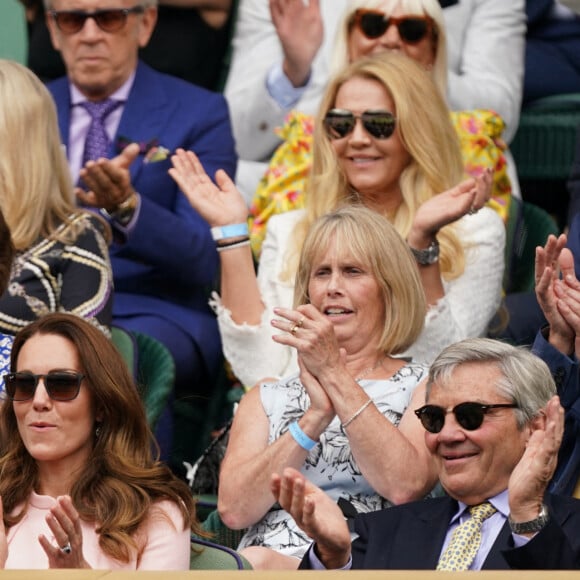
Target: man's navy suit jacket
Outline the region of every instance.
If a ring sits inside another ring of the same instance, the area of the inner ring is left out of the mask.
[[[210,368],[215,368],[221,358],[221,344],[215,317],[207,305],[208,291],[217,279],[218,257],[208,224],[191,206],[168,173],[171,164],[170,159],[146,163],[144,155],[140,155],[130,167],[132,184],[141,197],[141,208],[135,227],[127,236],[118,229],[110,252],[114,276],[115,292],[113,318],[130,315],[150,314],[164,318],[178,325],[194,339]],[[172,153],[178,147],[194,151],[211,177],[221,168],[234,178],[237,160],[227,104],[222,95],[210,92],[176,78],[159,73],[139,62],[133,85],[123,111],[115,141],[120,137],[136,142],[147,143],[154,139]],[[68,146],[70,115],[70,92],[68,78],[61,78],[47,85],[56,103],[62,140]],[[118,151],[113,143],[110,156],[116,155]]]
[[[358,515],[355,519],[355,532],[359,535],[352,545],[352,569],[397,569],[401,570],[426,569],[435,570],[438,562],[450,521],[457,508],[457,502],[448,496],[409,503],[370,513]],[[578,568],[580,545],[580,500],[561,496],[547,495],[546,500],[550,514],[550,522],[525,546],[515,549],[509,525],[506,521],[481,569],[563,569]],[[310,568],[308,551],[299,567],[305,569]]]

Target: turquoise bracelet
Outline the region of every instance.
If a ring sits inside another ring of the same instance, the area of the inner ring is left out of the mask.
[[[312,450],[318,442],[310,438],[301,428],[298,422],[296,421],[289,425],[289,431],[291,435],[298,444],[301,447],[305,450],[308,451]]]
[[[248,236],[249,232],[248,223],[246,222],[236,224],[232,224],[220,226],[216,226],[211,228],[211,233],[214,241],[218,241],[227,238],[231,238],[241,236]]]

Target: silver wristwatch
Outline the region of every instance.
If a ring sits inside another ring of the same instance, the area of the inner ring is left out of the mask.
[[[409,245],[410,249],[419,265],[430,265],[435,263],[439,260],[439,256],[440,252],[439,244],[435,239],[426,249],[418,250],[410,246]]]
[[[549,517],[547,506],[543,503],[539,514],[535,519],[525,522],[518,523],[513,521],[509,515],[508,519],[509,524],[513,533],[518,534],[534,533],[539,531],[547,524]]]

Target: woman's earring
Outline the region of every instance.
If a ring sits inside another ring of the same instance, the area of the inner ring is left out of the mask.
[[[98,423],[95,429],[95,438],[98,438],[101,432],[101,425],[102,424]]]

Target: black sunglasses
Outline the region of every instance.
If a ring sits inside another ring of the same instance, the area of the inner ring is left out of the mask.
[[[356,115],[351,111],[343,109],[332,109],[327,112],[323,121],[326,132],[330,139],[340,139],[345,137],[354,130],[357,119],[360,119],[366,131],[372,136],[379,139],[387,139],[395,132],[396,120],[393,114],[387,111],[365,111],[360,115]]]
[[[69,401],[75,399],[79,394],[81,383],[85,376],[81,373],[73,371],[51,371],[46,374],[35,374],[27,372],[23,372],[9,373],[4,375],[5,386],[8,397],[13,401],[19,402],[33,399],[38,385],[39,379],[43,379],[45,388],[50,398],[56,401]]]
[[[457,421],[462,428],[472,431],[478,429],[482,424],[485,416],[490,410],[500,408],[517,408],[518,404],[484,404],[473,402],[464,402],[454,407],[452,411]],[[414,411],[425,429],[431,433],[439,433],[444,426],[447,409],[436,405],[426,405]]]
[[[127,20],[129,14],[139,14],[145,11],[143,6],[138,5],[131,8],[107,9],[98,10],[91,12],[77,10],[69,11],[58,11],[52,10],[49,12],[58,27],[63,33],[68,34],[78,33],[84,26],[87,19],[92,18],[100,29],[106,32],[112,33],[121,30],[124,26]]]
[[[409,44],[415,44],[421,41],[432,29],[434,24],[432,19],[429,16],[413,15],[398,17],[388,16],[379,10],[357,9],[353,15],[354,23],[365,36],[370,39],[381,38],[392,24],[397,26],[398,32],[402,40]]]

